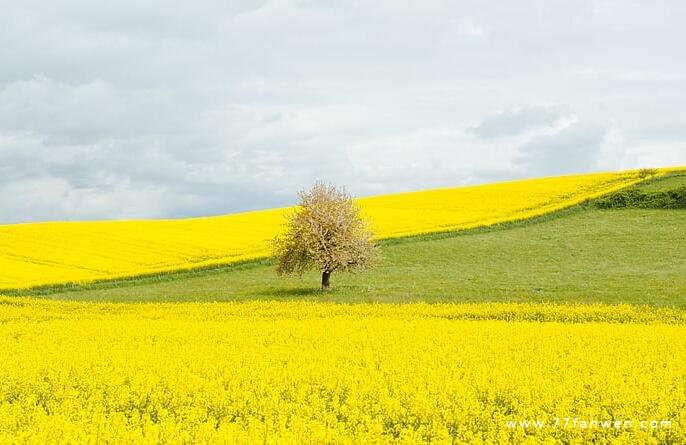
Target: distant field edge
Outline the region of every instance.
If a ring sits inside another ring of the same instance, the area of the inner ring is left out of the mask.
[[[613,323],[686,325],[686,309],[674,307],[657,307],[637,304],[523,302],[487,302],[431,303],[421,302],[399,303],[353,303],[293,301],[152,302],[127,303],[123,302],[84,302],[65,300],[59,301],[33,297],[13,297],[0,295],[0,323],[35,319],[40,320],[73,315],[86,315],[90,318],[108,318],[112,317],[129,318],[207,320],[218,321],[236,319],[312,319],[350,317],[406,319],[410,318],[433,318],[453,320],[559,323]]]

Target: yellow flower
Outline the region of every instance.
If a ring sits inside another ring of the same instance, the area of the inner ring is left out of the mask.
[[[0,226],[0,289],[17,289],[71,283],[81,283],[198,268],[264,258],[270,255],[270,240],[281,230],[286,209],[273,209],[223,216],[177,220],[119,221],[17,224]],[[560,209],[641,181],[637,171],[620,172],[547,178],[362,198],[358,200],[380,239],[464,229],[530,218]]]
[[[686,311],[635,306],[519,304],[457,304],[345,305],[299,302],[108,304],[45,301],[0,296],[0,443],[416,443],[421,442],[448,443],[686,443]],[[552,426],[555,418],[633,422],[634,428],[584,428],[578,427],[508,428],[508,422],[541,420]],[[643,420],[671,421],[671,427],[640,428]]]

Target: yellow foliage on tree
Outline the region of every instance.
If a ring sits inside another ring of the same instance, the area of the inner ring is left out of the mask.
[[[321,289],[329,289],[330,276],[334,271],[347,272],[368,269],[381,257],[378,248],[372,240],[373,234],[369,223],[360,213],[361,209],[343,189],[330,184],[317,182],[311,190],[299,192],[299,205],[288,214],[285,230],[272,241],[273,253],[278,260],[277,271],[279,275],[295,273],[301,274],[307,270],[316,269],[322,272]]]

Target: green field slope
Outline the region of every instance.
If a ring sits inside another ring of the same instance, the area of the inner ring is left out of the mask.
[[[272,300],[305,299],[340,302],[437,302],[522,301],[630,303],[686,307],[686,210],[637,209],[601,210],[590,204],[573,208],[539,220],[484,230],[457,233],[447,236],[413,238],[386,243],[382,246],[384,259],[374,271],[353,275],[333,275],[333,290],[324,293],[319,290],[317,273],[287,279],[276,277],[272,264],[265,262],[221,269],[96,285],[76,290],[47,291],[43,293],[47,298],[104,301],[204,301],[265,299]],[[674,174],[668,177],[642,185],[640,189],[652,191],[672,189],[686,184],[686,174]]]
[[[655,192],[671,190],[686,186],[686,171],[672,173],[657,180],[652,180],[634,188],[639,189],[644,192],[651,193]]]

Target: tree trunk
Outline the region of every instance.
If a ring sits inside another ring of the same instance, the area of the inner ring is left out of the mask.
[[[331,272],[327,271],[323,271],[322,276],[322,290],[328,290],[330,285],[330,278]]]

